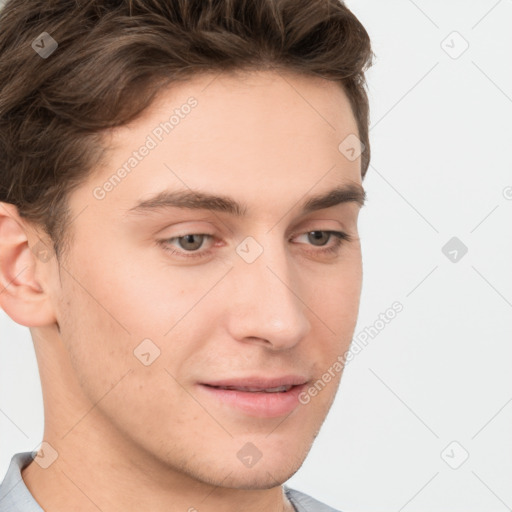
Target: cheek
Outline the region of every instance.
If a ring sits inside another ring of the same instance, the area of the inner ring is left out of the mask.
[[[71,275],[63,273],[63,299],[61,307],[61,334],[78,380],[91,401],[96,401],[131,369],[141,373],[139,387],[152,385],[157,390],[172,378],[163,369],[168,367],[171,372],[196,350],[193,344],[194,331],[191,327],[191,322],[202,309],[194,306],[211,285],[207,282],[186,279],[176,271],[176,278],[166,280],[165,276],[171,277],[167,267],[167,275],[161,267],[151,266],[133,257],[107,259],[110,252],[107,248],[100,259],[75,258]],[[162,380],[150,381],[156,373],[163,374]],[[152,362],[147,367],[142,363],[149,358]],[[135,373],[128,378],[136,382]],[[200,283],[192,287],[186,282]],[[179,343],[184,338],[188,343]]]
[[[226,266],[217,264],[181,266],[166,259],[163,249],[152,247],[149,243],[143,247],[120,250],[120,254],[108,261],[104,259],[99,268],[87,268],[85,277],[94,291],[98,302],[106,307],[113,318],[128,331],[132,339],[142,339],[153,336],[160,337],[166,335],[167,341],[176,328],[180,328],[183,321],[187,322],[189,315],[195,315],[202,305],[202,301],[209,291],[226,271]]]
[[[309,360],[314,361],[315,377],[320,378],[325,374],[324,382],[318,384],[322,390],[315,399],[316,405],[321,408],[330,406],[333,399],[343,372],[343,367],[340,363],[340,356],[343,362],[345,355],[351,344],[357,322],[362,284],[362,275],[360,259],[356,257],[348,264],[339,266],[339,271],[334,273],[329,271],[316,289],[311,288],[309,296],[310,302],[306,302],[312,311],[310,319],[314,327],[308,340]],[[325,373],[330,370],[330,374]]]
[[[172,315],[167,315],[164,322],[156,327],[149,315],[151,309],[137,296],[129,306],[128,290],[116,288],[97,282],[90,276],[83,275],[89,285],[88,294],[79,286],[70,282],[63,312],[65,318],[61,327],[61,335],[70,359],[72,375],[66,377],[69,382],[76,380],[85,398],[92,404],[96,404],[95,410],[107,418],[120,429],[132,435],[135,431],[142,444],[145,436],[154,434],[155,425],[159,424],[164,432],[170,425],[170,411],[174,411],[172,415],[172,422],[175,426],[190,420],[190,413],[199,414],[182,388],[173,376],[181,382],[181,376],[177,374],[180,364],[186,357],[173,341],[184,334],[176,332],[175,336],[162,336],[162,327],[168,330],[173,326]],[[133,352],[143,341],[150,339],[154,344],[145,345],[144,351]],[[176,411],[176,401],[190,405]],[[144,354],[148,352],[151,362],[146,366]],[[154,347],[158,347],[158,357],[154,358]],[[136,327],[136,318],[140,318],[140,325]],[[115,295],[108,291],[117,290]],[[130,327],[128,332],[123,325]]]
[[[316,286],[310,288],[308,293],[311,299],[311,306],[332,330],[340,335],[344,336],[354,328],[357,320],[362,286],[362,270],[361,259],[356,255],[339,265],[325,271],[325,275],[316,281]],[[319,315],[321,311],[323,316]]]
[[[123,327],[123,318],[119,316],[105,294],[100,294],[96,286],[84,275],[71,279],[67,279],[64,285],[68,285],[65,295],[66,299],[62,309],[61,336],[67,351],[76,377],[89,399],[94,402],[116,381],[130,368],[127,348],[132,338]],[[79,279],[83,286],[78,285],[74,279]]]

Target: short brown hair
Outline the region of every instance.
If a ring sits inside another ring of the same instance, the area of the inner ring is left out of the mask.
[[[0,13],[0,201],[15,204],[21,217],[42,227],[51,239],[58,259],[63,242],[69,243],[68,228],[71,220],[67,200],[71,192],[87,179],[104,154],[101,132],[133,121],[149,106],[161,87],[179,80],[185,80],[204,71],[228,71],[240,69],[282,69],[339,81],[348,96],[364,148],[361,158],[361,172],[364,179],[370,160],[369,129],[369,109],[364,72],[372,63],[373,54],[368,34],[360,22],[341,0],[8,0]],[[45,31],[59,43],[55,53],[44,59],[34,51],[32,44]]]

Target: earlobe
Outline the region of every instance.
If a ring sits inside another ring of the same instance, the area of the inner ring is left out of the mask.
[[[32,249],[34,237],[18,214],[17,208],[11,204],[0,202],[0,306],[15,323],[29,327],[45,326],[56,322],[55,315],[49,295],[40,281],[36,278],[36,274],[43,276],[50,275],[41,266],[50,264],[42,259],[38,259]],[[35,240],[38,244],[37,235]]]

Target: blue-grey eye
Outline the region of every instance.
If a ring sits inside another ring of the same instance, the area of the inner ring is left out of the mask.
[[[326,231],[312,231],[307,233],[308,237],[308,240],[321,241],[325,239],[324,243],[318,244],[313,243],[313,245],[325,245],[328,241],[332,235],[332,232]]]
[[[205,235],[201,234],[188,234],[181,237],[176,238],[178,241],[180,248],[187,250],[191,250],[191,251],[199,249],[202,245],[204,240]]]

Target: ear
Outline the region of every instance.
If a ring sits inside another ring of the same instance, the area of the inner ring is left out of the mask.
[[[49,282],[50,266],[55,264],[55,258],[49,244],[41,239],[35,230],[30,228],[19,215],[16,207],[10,203],[0,202],[0,306],[15,323],[29,327],[40,327],[56,323],[55,313],[48,292],[48,287],[44,282]]]

